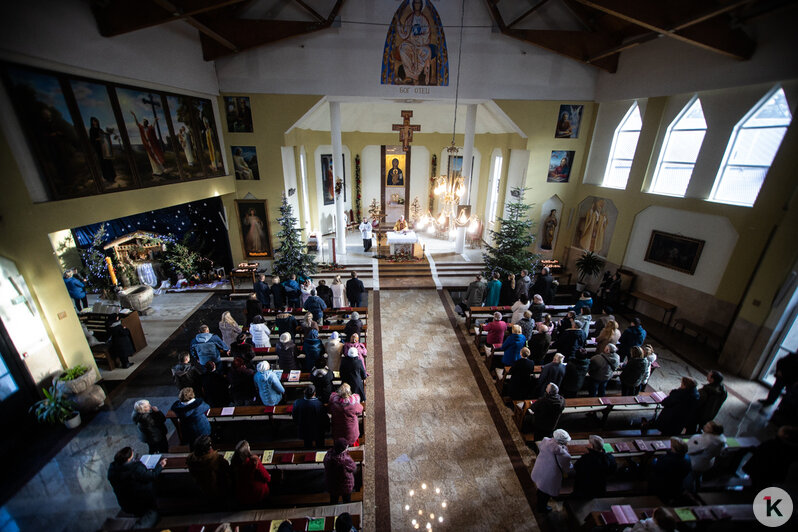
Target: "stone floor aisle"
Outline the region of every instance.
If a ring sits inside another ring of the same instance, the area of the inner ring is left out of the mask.
[[[435,290],[380,291],[388,468],[392,531],[413,530],[412,519],[417,519],[422,531],[430,521],[433,530],[539,530],[515,472],[438,294]],[[423,521],[417,513],[423,509]],[[415,490],[415,496],[409,496],[410,490]]]

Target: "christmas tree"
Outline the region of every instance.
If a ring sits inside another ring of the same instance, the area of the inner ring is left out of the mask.
[[[510,273],[518,274],[522,270],[533,271],[533,266],[539,259],[539,255],[529,251],[535,240],[532,231],[535,223],[527,217],[527,212],[531,205],[523,204],[525,190],[518,187],[513,187],[510,193],[512,200],[506,206],[508,218],[498,218],[499,231],[490,230],[494,246],[488,245],[483,257],[486,266],[485,272],[488,277],[494,272],[499,272],[503,278]]]
[[[278,221],[281,227],[277,235],[281,243],[275,252],[275,258],[273,266],[274,273],[286,280],[290,274],[295,274],[299,277],[315,273],[316,265],[312,256],[306,250],[306,246],[301,241],[301,229],[297,228],[297,220],[294,216],[292,208],[288,202],[285,194],[283,192]]]

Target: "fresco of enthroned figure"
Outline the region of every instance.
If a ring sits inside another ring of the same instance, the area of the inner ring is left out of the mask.
[[[442,24],[438,13],[430,0],[404,0],[394,14],[385,42],[382,64],[381,83],[392,85],[434,85],[447,86],[449,76],[447,47]]]

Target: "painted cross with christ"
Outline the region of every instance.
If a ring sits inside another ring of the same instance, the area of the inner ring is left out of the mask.
[[[392,131],[399,131],[399,138],[404,151],[407,152],[413,139],[413,131],[420,131],[421,126],[417,124],[410,124],[410,119],[413,115],[413,110],[402,110],[401,115],[403,118],[403,124],[392,124]]]

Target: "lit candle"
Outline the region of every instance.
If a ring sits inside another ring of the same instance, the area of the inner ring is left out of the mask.
[[[117,280],[112,263],[112,261],[110,257],[106,257],[105,259],[109,273],[110,277],[110,279],[113,285],[117,285]]]

